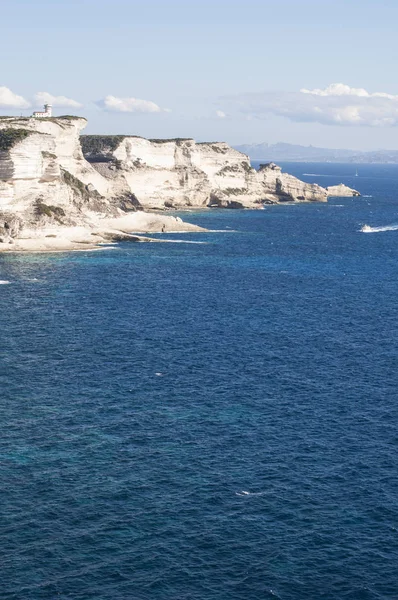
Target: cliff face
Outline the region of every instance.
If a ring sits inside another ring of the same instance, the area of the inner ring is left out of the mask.
[[[5,118],[0,120],[0,173],[1,181],[7,183],[11,189],[11,195],[17,198],[21,195],[19,189],[22,184],[32,192],[37,183],[53,182],[61,179],[61,171],[66,171],[86,184],[92,184],[101,195],[108,196],[111,192],[108,182],[99,176],[97,172],[84,159],[80,144],[80,132],[86,125],[86,120],[82,118],[68,117],[46,119],[22,118]],[[4,184],[3,195],[0,191],[0,200],[4,194]],[[16,192],[12,194],[12,188]]]
[[[66,117],[47,119],[21,118],[0,118],[0,239],[11,237],[12,230],[8,227],[10,222],[19,222],[21,226],[42,226],[54,222],[65,225],[79,225],[90,219],[90,214],[118,215],[118,199],[115,199],[113,189],[108,180],[102,177],[84,158],[79,141],[81,129],[86,126],[86,120],[81,118]],[[8,226],[1,229],[1,220]]]
[[[282,173],[280,168],[273,164],[265,165],[258,171],[252,168],[248,157],[224,143],[197,143],[191,139],[159,140],[148,140],[140,137],[108,136],[82,136],[81,141],[85,159],[113,186],[114,194],[134,194],[142,206],[150,208],[179,207],[194,206],[199,207],[210,206],[258,208],[263,203],[314,201],[327,201],[327,192],[319,186],[307,184],[290,175]]]

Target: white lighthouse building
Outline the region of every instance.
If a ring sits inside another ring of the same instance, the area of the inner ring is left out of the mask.
[[[50,104],[45,104],[44,107],[44,112],[39,111],[33,112],[33,117],[38,118],[48,118],[52,116],[52,105]]]

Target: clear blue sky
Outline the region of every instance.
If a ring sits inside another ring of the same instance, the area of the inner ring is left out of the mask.
[[[84,105],[78,109],[55,107],[55,114],[80,113],[89,119],[88,133],[127,133],[155,137],[192,137],[215,140],[222,139],[232,143],[285,141],[334,147],[375,148],[398,148],[398,129],[394,121],[396,100],[368,99],[363,125],[353,125],[349,120],[338,125],[333,122],[337,101],[319,96],[323,117],[318,121],[314,116],[316,96],[300,94],[300,89],[324,89],[334,83],[398,96],[398,81],[396,77],[398,0],[333,0],[244,0],[159,1],[114,0],[44,1],[3,0],[1,7],[0,84],[34,104],[32,99],[38,91],[71,98]],[[119,112],[100,108],[108,95],[118,99],[135,98],[149,101],[172,112]],[[368,116],[370,106],[393,124],[380,126]],[[293,104],[306,102],[296,115]],[[0,114],[22,111],[3,107]],[[282,116],[279,109],[282,104],[288,106]]]

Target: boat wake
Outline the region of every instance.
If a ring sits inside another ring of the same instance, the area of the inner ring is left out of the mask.
[[[335,174],[331,173],[327,174],[317,173],[303,173],[302,176],[320,177],[339,178],[339,179],[350,178],[350,176],[346,174],[344,175],[340,174]]]
[[[261,496],[265,493],[263,492],[251,492],[243,490],[242,491],[236,492],[235,492],[237,496]]]
[[[321,177],[337,177],[337,176],[329,174],[325,174],[309,173],[303,173],[303,176]]]
[[[394,224],[386,226],[371,227],[371,226],[364,224],[360,230],[360,231],[364,233],[373,233],[389,231],[397,231],[398,229],[398,224]]]
[[[208,242],[202,241],[184,240],[178,239],[172,240],[174,239],[162,239],[159,241],[166,243],[172,243],[191,244],[208,244]]]

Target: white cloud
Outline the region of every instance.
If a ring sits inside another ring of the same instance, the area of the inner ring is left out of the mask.
[[[216,116],[219,118],[223,119],[227,117],[226,113],[220,110],[217,110],[216,112]]]
[[[35,105],[40,106],[47,103],[51,104],[55,107],[60,107],[65,108],[69,107],[76,108],[81,108],[82,104],[73,99],[62,96],[55,96],[47,92],[39,92],[35,94]]]
[[[331,85],[324,89],[317,89],[311,90],[303,89],[299,92],[271,92],[248,94],[228,98],[230,102],[240,112],[255,118],[263,118],[272,114],[298,122],[316,122],[327,125],[389,127],[398,125],[398,96],[382,92],[371,93],[361,88],[352,88],[347,85],[338,83]]]
[[[144,100],[132,97],[123,98],[119,98],[112,95],[109,95],[96,103],[103,109],[112,112],[146,113],[172,112],[169,109],[163,109],[153,102],[148,100]]]
[[[26,99],[12,92],[9,88],[0,85],[0,108],[27,108],[31,105]]]
[[[374,93],[370,93],[366,90],[362,88],[351,88],[350,86],[340,83],[330,84],[326,89],[320,89],[308,90],[304,88],[300,90],[301,93],[308,94],[325,97],[330,96],[353,96],[365,98],[387,98],[393,100],[398,100],[398,96],[395,96],[387,93],[379,92]]]

